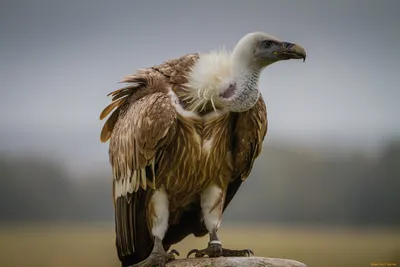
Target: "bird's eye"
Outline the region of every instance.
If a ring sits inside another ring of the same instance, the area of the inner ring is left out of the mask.
[[[273,42],[271,41],[264,41],[263,44],[265,48],[270,48],[273,44]]]

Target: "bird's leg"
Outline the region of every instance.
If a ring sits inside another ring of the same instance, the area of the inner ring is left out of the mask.
[[[179,253],[175,250],[170,251],[172,252],[167,253],[164,249],[162,241],[168,228],[169,210],[169,205],[168,198],[167,194],[163,188],[160,188],[155,191],[151,199],[149,209],[149,218],[151,226],[152,235],[154,236],[154,244],[153,249],[150,255],[143,261],[133,265],[130,267],[164,267],[166,264],[168,262],[175,259],[174,253],[179,256]]]
[[[228,257],[232,256],[241,257],[250,256],[254,254],[250,249],[238,250],[232,250],[223,248],[217,234],[221,221],[224,202],[224,192],[221,188],[214,184],[212,184],[203,191],[201,195],[201,204],[204,221],[205,226],[209,232],[209,238],[208,247],[204,249],[193,249],[188,253],[187,257],[194,253],[196,258],[202,257],[206,255],[210,257],[221,257],[219,256]]]

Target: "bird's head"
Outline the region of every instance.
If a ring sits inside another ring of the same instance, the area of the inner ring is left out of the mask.
[[[241,38],[235,47],[232,54],[233,58],[239,62],[255,67],[259,67],[262,68],[278,61],[293,59],[303,59],[305,62],[306,54],[304,48],[299,45],[290,42],[282,41],[275,37],[262,32],[253,32],[255,33],[250,33]]]
[[[306,59],[306,53],[303,47],[299,45],[284,41],[282,41],[277,38],[262,32],[254,32],[248,34],[241,38],[233,50],[231,56],[232,64],[234,67],[234,75],[232,85],[224,89],[220,95],[220,102],[231,111],[236,112],[242,112],[247,110],[254,106],[258,100],[260,93],[258,89],[258,82],[260,73],[262,69],[271,64],[279,61],[293,59]]]
[[[241,38],[229,54],[226,50],[205,54],[203,54],[193,68],[189,76],[187,88],[195,88],[198,90],[186,90],[186,99],[197,99],[191,101],[190,108],[194,110],[208,109],[211,105],[215,109],[221,109],[233,112],[243,112],[252,108],[258,101],[260,94],[258,87],[258,83],[261,71],[267,66],[275,62],[292,59],[306,59],[306,51],[299,45],[283,41],[277,38],[262,32],[254,32],[248,34]]]

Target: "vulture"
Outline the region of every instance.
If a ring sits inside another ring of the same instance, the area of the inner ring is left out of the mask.
[[[113,177],[112,188],[115,217],[115,243],[118,257],[123,267],[130,266],[139,267],[162,266],[175,258],[176,250],[169,251],[170,247],[191,234],[197,237],[209,235],[207,248],[191,250],[187,257],[194,253],[196,257],[210,257],[249,256],[253,254],[250,249],[232,250],[223,247],[218,235],[222,214],[252,170],[255,159],[259,156],[267,130],[267,117],[266,106],[258,86],[260,75],[264,68],[278,61],[293,59],[306,59],[306,52],[300,45],[284,41],[262,32],[253,32],[242,37],[231,51],[218,49],[205,53],[191,53],[148,68],[140,69],[135,73],[123,78],[124,87],[110,93],[113,101],[101,112],[100,121],[111,114],[105,122],[100,135],[101,142],[109,142],[109,159]]]

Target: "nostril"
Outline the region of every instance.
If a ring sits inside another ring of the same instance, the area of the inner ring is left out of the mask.
[[[289,48],[293,46],[294,44],[287,42],[283,42],[282,45],[284,48]]]

